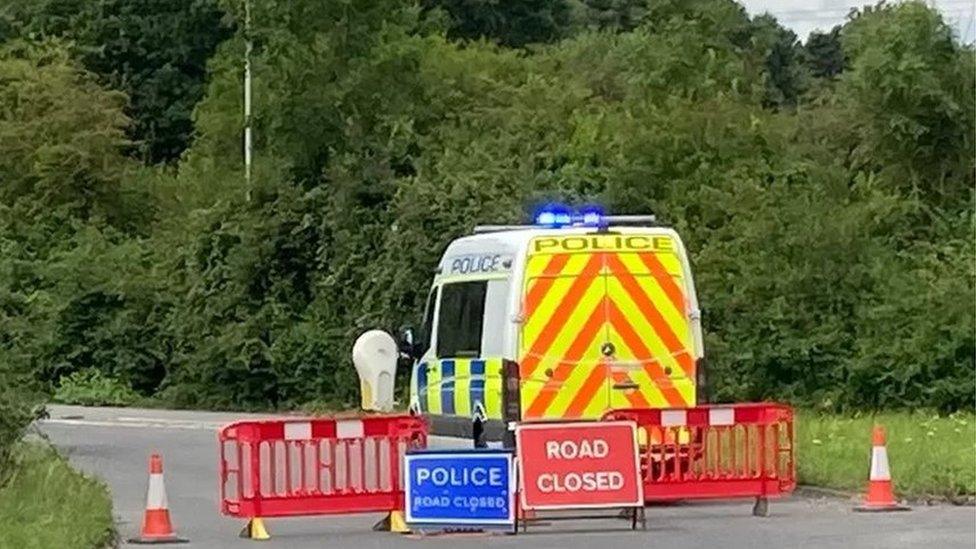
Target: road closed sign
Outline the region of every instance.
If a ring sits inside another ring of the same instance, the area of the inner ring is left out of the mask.
[[[529,509],[594,508],[643,506],[643,486],[640,475],[636,425],[630,422],[594,422],[590,423],[553,423],[521,424],[516,427],[516,435],[521,488],[522,506]]]
[[[405,484],[405,521],[411,525],[503,527],[512,527],[515,521],[514,496],[514,472],[512,452],[503,450],[422,450],[409,452],[405,456],[405,469],[408,480]]]

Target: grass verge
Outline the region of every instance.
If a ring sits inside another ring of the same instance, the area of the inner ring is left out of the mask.
[[[66,460],[53,449],[39,442],[21,442],[15,450],[14,470],[7,484],[0,489],[0,547],[35,548],[91,549],[109,546],[114,536],[110,494],[101,482],[86,476],[70,467]]]
[[[863,491],[867,481],[870,463],[872,425],[879,424],[886,428],[888,456],[895,490],[898,496],[912,499],[945,498],[956,501],[976,494],[976,414],[958,413],[947,416],[920,412],[897,412],[849,416],[825,415],[801,410],[796,421],[798,478],[800,483],[853,491]]]

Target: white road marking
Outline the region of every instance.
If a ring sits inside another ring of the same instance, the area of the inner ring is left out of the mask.
[[[121,416],[116,418],[117,421],[127,423],[148,423],[164,425],[172,425],[185,428],[197,428],[204,429],[208,428],[217,429],[225,425],[238,421],[239,420],[230,420],[222,422],[214,421],[201,421],[174,419],[169,419],[150,417],[127,417]],[[194,427],[186,427],[188,426],[196,426]]]
[[[152,419],[135,421],[133,417],[124,422],[116,420],[111,421],[95,420],[71,419],[50,418],[41,421],[40,424],[55,424],[79,426],[111,427],[160,428],[182,429],[189,430],[217,430],[220,425],[197,422],[166,420],[157,421]]]

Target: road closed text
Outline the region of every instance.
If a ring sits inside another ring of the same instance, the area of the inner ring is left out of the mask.
[[[620,490],[624,484],[623,475],[618,471],[593,471],[580,473],[572,472],[563,474],[557,473],[542,473],[537,477],[536,484],[539,491],[544,493],[559,492],[588,492],[614,490]],[[587,458],[605,458],[609,453],[609,446],[606,440],[600,439],[589,440],[585,439],[578,442],[569,440],[561,441],[546,441],[546,457],[550,460]]]

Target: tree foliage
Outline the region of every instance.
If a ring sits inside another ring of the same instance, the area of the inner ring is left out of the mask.
[[[103,240],[104,234],[135,235],[143,215],[137,193],[125,180],[133,171],[119,151],[126,145],[124,130],[128,120],[122,112],[124,95],[100,88],[92,74],[84,72],[61,45],[14,42],[0,49],[0,141],[4,154],[0,158],[0,297],[0,468],[4,470],[11,446],[39,413],[45,381],[60,370],[94,364],[110,368],[109,362],[122,363],[142,342],[114,340],[107,332],[113,324],[109,302],[125,301],[125,294],[108,294],[106,286],[127,286],[126,271],[114,270],[92,246],[94,240]],[[118,322],[115,331],[149,330],[146,325]],[[94,342],[85,336],[102,333],[106,340]],[[118,254],[126,265],[133,260],[126,254]]]
[[[202,98],[207,62],[217,45],[229,36],[230,26],[213,0],[8,0],[5,17],[0,17],[0,43],[5,37],[56,38],[71,41],[74,50],[89,71],[96,73],[105,85],[127,93],[126,113],[134,120],[127,132],[133,141],[131,151],[143,160],[153,163],[176,160],[190,143],[193,132],[191,117],[194,106]]]
[[[449,18],[448,35],[453,38],[470,40],[486,38],[506,46],[519,47],[533,43],[551,42],[561,37],[569,27],[571,18],[570,4],[565,0],[508,0],[501,2],[494,0],[423,0],[424,7],[429,9],[436,8],[444,11]]]
[[[959,44],[936,12],[917,2],[866,10],[824,39],[813,36],[805,46],[768,16],[751,18],[731,0],[575,3],[565,23],[552,3],[469,4],[436,2],[417,6],[392,0],[305,2],[267,0],[254,4],[254,182],[246,185],[241,167],[240,29],[209,56],[206,89],[193,111],[193,142],[174,169],[147,169],[127,160],[125,102],[71,56],[75,49],[58,44],[8,43],[0,57],[0,141],[14,152],[0,161],[1,193],[0,362],[51,387],[61,379],[105,378],[176,405],[246,409],[353,402],[357,388],[348,350],[358,332],[418,322],[434,265],[447,243],[479,223],[521,222],[540,201],[601,202],[614,213],[654,213],[679,230],[692,253],[716,395],[723,400],[778,398],[829,408],[928,407],[954,409],[974,406],[973,130],[973,49]],[[240,22],[242,5],[230,1],[222,8]],[[518,27],[522,15],[549,22]]]
[[[811,75],[815,78],[831,79],[839,75],[845,68],[845,55],[840,39],[840,33],[843,27],[838,25],[828,32],[815,31],[810,34],[804,45],[804,52],[806,63]]]
[[[976,90],[976,70],[972,47],[963,47],[957,41],[950,26],[933,10],[920,3],[908,3],[900,6],[882,6],[855,19],[842,33],[843,43],[851,58],[851,69],[843,77],[840,90],[848,99],[857,128],[859,144],[853,156],[856,165],[879,171],[889,182],[907,192],[917,193],[924,201],[944,207],[966,207],[974,185],[974,94]]]

